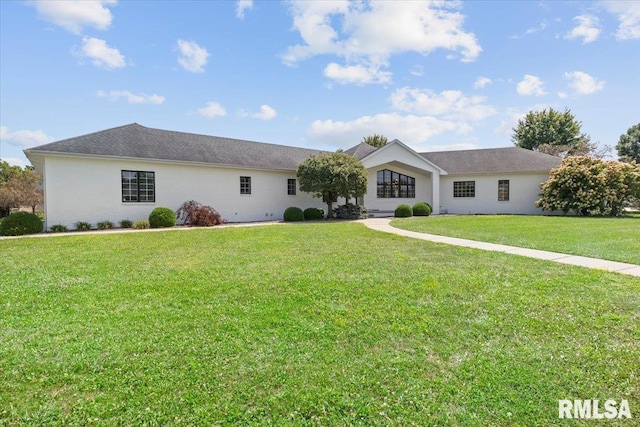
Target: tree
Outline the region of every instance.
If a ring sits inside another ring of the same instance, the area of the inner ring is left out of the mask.
[[[11,166],[6,162],[0,160],[0,218],[9,215],[12,208],[27,206],[31,207],[33,214],[37,206],[43,202],[43,192],[39,185],[41,178],[33,168],[27,167],[24,170],[17,166]]]
[[[548,180],[541,185],[542,192],[541,199],[536,202],[536,206],[549,211],[560,210],[566,213],[572,211],[586,216],[605,215],[619,216],[623,213],[625,203],[640,196],[640,165],[633,163],[627,163],[597,159],[587,156],[571,156],[564,159],[560,165],[552,170]]]
[[[360,142],[366,143],[374,147],[379,148],[387,144],[388,141],[386,137],[381,135],[375,134],[362,138],[364,139]]]
[[[640,163],[640,122],[628,129],[626,133],[620,136],[619,141],[616,147],[620,161],[628,162],[635,161],[636,163]]]
[[[550,108],[536,112],[530,111],[524,118],[519,120],[517,125],[513,130],[512,140],[515,146],[560,157],[575,155],[589,155],[596,149],[596,145],[591,143],[589,136],[581,132],[581,122],[577,121],[568,108],[562,113]]]
[[[305,192],[312,193],[313,197],[321,197],[323,202],[327,203],[327,218],[333,217],[333,211],[332,204],[337,201],[338,196],[348,199],[361,197],[366,194],[367,180],[367,170],[359,160],[341,151],[333,153],[323,153],[311,156],[298,166],[297,174],[300,184],[300,190]]]

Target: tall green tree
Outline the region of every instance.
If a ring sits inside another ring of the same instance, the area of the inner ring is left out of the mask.
[[[640,122],[628,129],[626,133],[620,136],[619,141],[616,147],[620,162],[621,161],[629,162],[634,161],[640,164]]]
[[[568,108],[563,113],[551,108],[536,112],[530,110],[524,118],[519,120],[517,125],[513,130],[512,140],[515,146],[535,151],[542,152],[560,157],[575,155],[589,155],[595,151],[597,145],[590,143],[590,137],[581,131],[581,122],[577,121]]]
[[[366,143],[374,147],[379,148],[387,144],[388,142],[387,138],[385,136],[377,134],[372,134],[374,135],[365,136],[361,142]]]
[[[338,196],[348,199],[361,197],[366,194],[367,182],[367,170],[359,160],[341,151],[333,153],[323,153],[311,156],[298,166],[297,173],[301,191],[311,193],[313,197],[321,198],[327,205],[327,218],[333,217],[333,209],[332,204],[337,201]]]

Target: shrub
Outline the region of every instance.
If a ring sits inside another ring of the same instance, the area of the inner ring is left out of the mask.
[[[133,224],[134,223],[130,220],[126,219],[122,220],[121,219],[120,224],[121,228],[132,228]]]
[[[57,225],[53,225],[49,228],[52,230],[50,231],[55,233],[62,232],[67,232],[68,230],[66,226],[61,224],[55,224]]]
[[[97,225],[97,228],[101,230],[112,229],[114,228],[114,224],[111,222],[107,220],[96,223],[98,224]]]
[[[333,210],[335,217],[341,219],[366,219],[368,216],[368,212],[365,206],[360,205],[356,205],[349,203],[344,204],[346,205],[341,205]]]
[[[298,221],[302,221],[305,219],[303,211],[300,208],[296,207],[288,207],[284,212],[284,221],[291,222]]]
[[[306,220],[319,220],[324,218],[324,212],[322,209],[318,208],[308,208],[303,211],[305,221]]]
[[[152,228],[173,227],[176,223],[176,216],[174,212],[170,209],[165,207],[156,207],[149,216],[149,223]]]
[[[422,202],[420,202],[413,205],[412,210],[414,216],[429,216],[431,213],[431,208],[429,204]]]
[[[35,215],[27,212],[16,212],[4,218],[0,224],[0,235],[5,236],[14,236],[38,233],[43,230],[43,221]]]
[[[411,206],[406,204],[399,204],[395,210],[394,215],[396,217],[402,218],[405,217],[410,217],[414,214],[413,213]]]
[[[137,221],[133,224],[133,228],[136,229],[149,229],[150,227],[149,221],[145,220],[139,220],[141,221]]]
[[[91,230],[92,226],[91,223],[87,222],[80,221],[75,223],[76,230],[81,231],[86,231]]]
[[[640,165],[633,163],[626,163],[596,159],[586,156],[572,156],[564,159],[558,167],[552,169],[548,180],[541,185],[542,195],[535,205],[545,210],[560,210],[565,213],[572,211],[587,216],[610,215],[616,216],[624,213],[624,203],[640,195]]]
[[[213,226],[226,223],[226,221],[221,217],[220,213],[211,206],[203,205],[196,201],[192,200],[183,203],[177,211],[175,212],[177,219],[182,221],[189,226]]]

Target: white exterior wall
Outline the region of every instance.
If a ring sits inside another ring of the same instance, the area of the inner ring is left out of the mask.
[[[392,141],[362,160],[368,171],[368,189],[364,199],[364,205],[370,210],[392,211],[401,203],[412,205],[418,202],[427,202],[432,206],[434,215],[439,213],[440,199],[439,191],[441,170],[427,161],[410,148],[397,141]],[[387,169],[416,178],[416,198],[377,198],[377,171]]]
[[[535,201],[539,199],[540,185],[548,179],[548,174],[542,173],[538,174],[511,174],[489,175],[468,175],[442,176],[440,184],[440,213],[463,214],[541,214],[542,210],[535,207]],[[475,181],[475,197],[453,197],[453,181]],[[509,201],[498,201],[498,180],[509,180]]]
[[[327,210],[321,199],[314,198],[298,189],[295,196],[287,195],[287,180],[296,178],[296,172],[255,170],[146,161],[76,157],[47,156],[44,169],[46,222],[47,228],[59,223],[73,229],[77,221],[87,221],[95,226],[98,221],[110,220],[117,225],[123,218],[135,221],[146,219],[155,207],[167,207],[175,211],[184,201],[193,200],[214,207],[228,222],[240,222],[274,220],[281,220],[286,207],[295,206],[300,208],[317,207]],[[155,172],[155,203],[122,202],[121,170],[148,171]],[[251,195],[240,195],[240,176],[251,176]]]
[[[364,197],[364,205],[368,210],[393,211],[400,204],[408,204],[412,207],[415,203],[422,202],[426,202],[433,206],[432,187],[431,175],[426,173],[408,169],[395,164],[387,163],[368,169],[368,178],[367,193]],[[386,169],[415,178],[415,198],[377,198],[377,171]]]

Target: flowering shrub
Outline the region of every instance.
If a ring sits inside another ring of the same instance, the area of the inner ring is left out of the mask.
[[[536,206],[549,211],[560,210],[566,213],[572,211],[587,216],[617,216],[622,214],[625,202],[640,195],[640,165],[633,163],[626,163],[596,159],[586,156],[571,156],[564,159],[562,163],[551,171],[549,179],[541,185],[541,198],[536,202]]]
[[[190,226],[205,226],[203,227],[213,226],[226,223],[226,222],[221,216],[219,212],[210,206],[203,205],[196,201],[192,200],[183,203],[175,213],[178,220],[182,220],[186,224]]]

